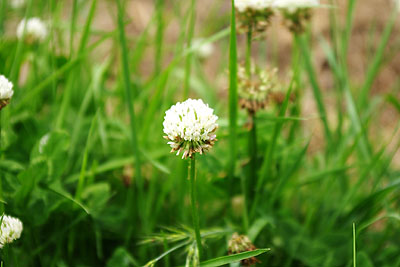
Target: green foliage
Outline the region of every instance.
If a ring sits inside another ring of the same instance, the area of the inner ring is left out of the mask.
[[[238,261],[257,256],[261,266],[400,266],[400,217],[399,208],[400,168],[394,163],[399,146],[397,120],[393,132],[385,133],[379,118],[389,107],[399,116],[398,84],[386,95],[376,95],[372,89],[380,71],[387,67],[387,53],[392,44],[392,34],[396,29],[396,14],[388,15],[373,57],[368,62],[364,80],[357,80],[347,65],[354,21],[359,10],[355,0],[325,11],[330,14],[330,35],[309,30],[293,37],[291,70],[279,70],[282,77],[293,74],[282,89],[286,99],[279,105],[270,105],[252,118],[244,111],[239,110],[237,88],[237,64],[251,57],[259,64],[278,58],[272,35],[266,34],[266,42],[246,40],[246,36],[237,34],[235,8],[230,9],[232,1],[209,1],[206,24],[198,14],[202,1],[153,1],[154,10],[140,34],[131,26],[137,19],[131,13],[131,1],[61,1],[30,0],[22,9],[11,9],[6,1],[0,0],[0,72],[13,81],[15,93],[9,105],[0,111],[0,212],[20,218],[24,226],[22,237],[0,252],[3,266],[183,266],[196,263],[196,240],[191,217],[188,172],[189,162],[169,153],[169,148],[162,136],[164,112],[183,97],[201,98],[213,108],[219,117],[218,142],[208,154],[196,156],[196,177],[200,232],[203,250],[200,266],[236,266]],[[46,18],[50,27],[48,39],[42,43],[30,44],[14,36],[15,25],[26,15]],[[247,235],[258,249],[228,256],[227,242],[235,231]],[[332,81],[332,89],[325,88],[313,56],[321,49]],[[213,44],[218,52],[209,59],[200,59],[193,41],[202,36],[202,44]],[[315,117],[302,115],[307,90],[316,106]],[[113,24],[105,31],[98,24],[105,12]],[[177,40],[172,41],[169,30],[177,28]],[[309,122],[314,122],[319,127],[310,135]],[[247,126],[251,118],[258,123],[251,131]],[[260,52],[266,43],[268,53]],[[217,61],[210,69],[207,63]],[[398,52],[395,46],[390,53]]]

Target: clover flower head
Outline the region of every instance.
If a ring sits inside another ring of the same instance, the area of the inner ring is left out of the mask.
[[[6,76],[0,75],[0,110],[7,105],[12,97],[14,92],[12,88],[13,88],[13,84],[5,77]]]
[[[19,24],[17,30],[17,37],[21,39],[25,32],[25,38],[28,43],[32,43],[36,41],[44,41],[46,38],[48,34],[47,26],[46,25],[40,18],[35,17],[27,19],[23,19]]]
[[[268,8],[272,8],[273,6],[273,0],[235,0],[235,7],[239,12],[243,12],[249,9],[256,10],[262,10]]]
[[[10,216],[4,215],[0,217],[1,224],[0,231],[0,248],[4,248],[4,245],[11,243],[16,240],[19,239],[23,230],[23,226],[22,222],[18,219]]]
[[[209,43],[204,42],[204,39],[200,38],[193,40],[193,46],[195,47],[197,54],[200,58],[207,58],[211,56],[214,51],[214,47],[213,44],[208,42]]]
[[[253,63],[250,70],[250,75],[246,72],[246,68],[242,65],[239,65],[238,70],[238,85],[239,103],[242,109],[246,109],[250,114],[254,114],[259,110],[265,108],[268,102],[268,99],[271,92],[276,90],[280,85],[277,74],[277,69],[261,69],[257,68]]]
[[[192,157],[193,154],[197,152],[202,154],[213,146],[216,140],[215,132],[218,127],[217,121],[218,117],[214,113],[213,109],[211,108],[200,99],[197,100],[189,99],[183,102],[179,102],[166,111],[163,124],[165,134],[164,138],[168,140],[168,143],[172,148],[171,152],[177,152],[178,155],[183,152],[182,158]]]
[[[301,9],[305,9],[312,8],[316,7],[320,5],[319,0],[275,0],[273,3],[274,7],[281,9],[285,9],[291,13],[293,13],[297,11],[295,10]]]
[[[238,233],[234,233],[228,243],[228,252],[230,255],[255,250],[256,248],[247,236],[243,235],[239,235]],[[252,266],[257,263],[260,262],[254,257],[253,257],[241,261],[241,266]]]
[[[259,34],[265,32],[267,28],[270,23],[270,19],[273,14],[273,0],[235,0],[235,8],[237,11],[237,19],[238,23],[237,28],[240,33],[245,33],[251,31]]]

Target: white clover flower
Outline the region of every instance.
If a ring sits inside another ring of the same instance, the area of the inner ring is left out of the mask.
[[[273,6],[273,0],[235,0],[235,7],[239,12],[243,12],[249,9],[252,10],[262,10],[268,8],[272,8]]]
[[[10,216],[4,215],[0,217],[1,224],[0,231],[0,248],[1,248],[6,244],[12,243],[14,240],[19,239],[23,230],[23,226],[22,222],[18,219]]]
[[[182,158],[186,158],[191,157],[194,153],[198,152],[201,154],[212,147],[216,140],[215,132],[218,127],[217,121],[218,117],[213,114],[213,110],[201,100],[189,99],[181,103],[179,102],[166,111],[163,124],[165,134],[164,138],[170,141],[168,143],[172,148],[171,152],[177,151],[177,155],[184,151]]]
[[[205,44],[204,39],[200,38],[193,41],[193,45],[199,57],[203,58],[207,58],[211,56],[214,51],[214,47],[212,43],[206,43]]]
[[[289,12],[291,13],[295,12],[299,9],[303,9],[312,8],[316,7],[320,5],[319,0],[276,0],[273,2],[273,6],[280,9],[285,9]]]
[[[13,85],[5,76],[1,75],[0,76],[0,110],[6,106],[9,102],[12,97],[14,92],[12,88],[13,88]]]
[[[17,37],[21,39],[23,37],[24,33],[24,28],[25,30],[25,35],[26,39],[28,42],[41,41],[45,40],[48,34],[47,27],[45,23],[41,20],[39,18],[33,17],[34,18],[26,19],[28,20],[24,19],[19,23],[17,30]]]
[[[10,6],[15,9],[18,9],[24,6],[25,4],[25,0],[13,0],[10,2]]]

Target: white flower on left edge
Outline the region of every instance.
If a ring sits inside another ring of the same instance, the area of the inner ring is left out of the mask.
[[[13,84],[5,77],[6,76],[0,75],[0,110],[6,106],[8,103],[9,105],[10,100],[12,97],[14,92],[12,88],[13,88]]]
[[[184,152],[182,158],[187,158],[198,152],[198,153],[202,154],[213,146],[216,140],[215,132],[218,127],[217,121],[218,117],[214,115],[213,110],[201,100],[189,99],[181,103],[179,102],[166,111],[163,124],[165,134],[164,138],[168,140],[168,143],[172,148],[171,152],[177,152],[178,156],[180,152]]]
[[[41,41],[45,40],[48,34],[47,26],[46,25],[41,19],[35,17],[27,19],[28,20],[24,19],[19,23],[17,30],[17,36],[20,40],[23,36],[25,31],[25,37],[28,42]]]
[[[19,239],[23,230],[23,225],[21,221],[17,218],[11,217],[12,216],[2,215],[4,216],[0,216],[1,225],[0,230],[0,248],[4,248],[4,245],[11,243],[16,240]]]

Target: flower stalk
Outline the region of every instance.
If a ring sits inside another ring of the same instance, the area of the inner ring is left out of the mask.
[[[189,170],[190,190],[191,200],[192,216],[194,229],[195,231],[195,236],[198,252],[199,258],[199,262],[202,257],[203,253],[201,237],[200,232],[199,220],[198,205],[197,195],[196,178],[196,171],[195,167],[196,165],[195,154],[193,154],[190,159],[191,162]]]

